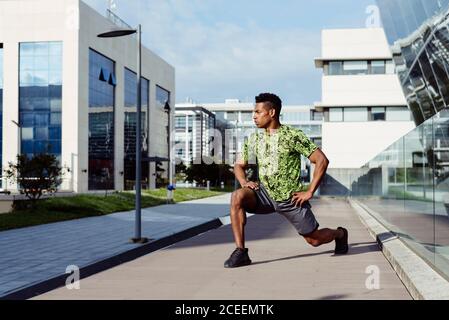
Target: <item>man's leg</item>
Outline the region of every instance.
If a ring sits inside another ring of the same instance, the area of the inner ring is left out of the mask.
[[[335,240],[342,239],[344,236],[344,230],[340,229],[335,230],[326,228],[324,229],[316,230],[310,234],[304,236],[305,240],[311,245],[315,247],[321,246],[321,245],[329,243]]]
[[[248,188],[243,188],[236,191],[232,194],[231,201],[231,220],[233,233],[237,249],[238,248],[245,248],[245,243],[244,228],[246,224],[246,209],[255,209],[257,204],[257,200],[254,191]]]

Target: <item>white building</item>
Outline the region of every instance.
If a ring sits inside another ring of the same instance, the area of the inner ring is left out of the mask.
[[[220,159],[228,164],[233,165],[236,159],[236,154],[242,147],[245,138],[255,131],[256,127],[253,121],[253,117],[254,103],[241,102],[237,99],[228,99],[223,103],[203,103],[199,104],[185,103],[176,104],[176,114],[184,117],[186,110],[194,108],[207,110],[211,112],[215,115],[215,127],[219,130],[222,143],[219,154]],[[321,129],[323,114],[306,105],[286,105],[282,107],[281,116],[281,122],[300,129],[319,146],[321,146]],[[197,138],[192,141],[191,134],[186,133],[182,136],[177,136],[176,143],[182,142],[187,146],[189,143],[195,146],[200,145]],[[197,154],[199,150],[195,147],[190,148],[189,157],[181,156],[181,151],[177,152],[179,157],[183,159],[192,159],[192,155]],[[218,149],[217,145],[213,146],[206,145],[204,139],[210,139],[210,135],[203,135],[203,144],[208,151],[211,148]],[[309,161],[305,158],[302,163],[304,171],[309,169]]]
[[[324,112],[324,122],[322,126],[322,149],[330,160],[330,168],[359,168],[415,127],[394,67],[391,53],[383,29],[377,28],[369,29],[338,29],[322,31],[322,52],[321,57],[315,59],[315,67],[323,69],[322,86],[322,101],[315,104],[315,108]]]
[[[137,41],[135,36],[101,39],[96,36],[117,26],[80,0],[21,0],[9,1],[0,1],[0,56],[3,60],[0,77],[3,88],[2,151],[2,164],[4,169],[9,161],[14,161],[19,152],[30,155],[45,151],[54,153],[70,171],[66,175],[62,189],[78,192],[109,189],[120,190],[133,187],[135,154],[135,126],[137,98],[136,80],[137,58]],[[142,153],[144,158],[143,173],[144,187],[155,187],[155,163],[150,158],[166,159],[168,155],[167,134],[168,113],[164,111],[164,104],[175,100],[175,70],[171,65],[146,48],[142,48],[142,92],[143,138]],[[20,131],[13,121],[19,123]]]
[[[213,156],[213,149],[210,145],[212,142],[214,135],[214,129],[216,128],[215,115],[209,111],[200,106],[185,104],[181,106],[177,104],[175,112],[175,140],[176,144],[175,149],[175,154],[177,159],[186,165],[193,163],[201,163],[201,161],[207,157]]]

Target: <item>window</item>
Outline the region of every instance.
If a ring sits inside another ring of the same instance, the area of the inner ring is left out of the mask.
[[[371,61],[371,74],[385,74],[385,61],[383,60],[380,60],[376,61]]]
[[[395,68],[393,60],[349,60],[347,61],[332,61],[324,63],[324,71],[325,75],[357,75],[380,74],[395,74]]]
[[[411,115],[410,110],[406,107],[387,107],[386,114],[386,120],[389,121],[411,121]]]
[[[223,120],[221,121],[225,120],[225,112],[223,111],[217,111],[216,113],[215,111],[216,119],[219,120]]]
[[[176,116],[175,119],[175,127],[177,128],[181,128],[185,130],[186,124],[186,116],[182,115],[183,116]]]
[[[284,111],[282,120],[284,121],[291,122],[310,121],[310,113],[308,112],[285,112]]]
[[[109,82],[110,75],[115,73],[115,62],[90,48],[89,55],[89,133],[88,155],[89,159],[88,170],[88,186],[89,190],[109,190],[114,189],[114,147],[115,143],[114,126],[115,86],[113,82]],[[107,72],[109,78],[105,77]],[[104,79],[100,76],[103,75]]]
[[[137,124],[137,100],[138,96],[137,91],[137,74],[129,69],[125,68],[125,105],[124,130],[124,169],[125,189],[130,189],[134,187],[135,177],[136,138]],[[145,157],[148,147],[148,133],[147,124],[149,120],[147,117],[149,110],[149,80],[142,77],[141,82],[141,138],[140,151],[143,157]],[[142,182],[149,178],[149,172],[146,166],[142,166]]]
[[[339,122],[343,121],[343,108],[330,108],[329,111],[329,121],[332,122]]]
[[[227,120],[230,121],[238,121],[238,112],[227,112]]]
[[[332,61],[330,62],[329,63],[329,75],[339,75],[343,74],[343,62],[341,61]]]
[[[346,75],[361,75],[368,74],[368,62],[366,61],[344,61],[343,66],[343,73]]]
[[[241,116],[242,122],[252,122],[253,120],[253,113],[251,112],[241,112]]]
[[[347,122],[364,122],[368,121],[368,108],[366,107],[347,107],[349,108],[344,108],[344,121]]]
[[[314,121],[322,121],[323,119],[323,112],[319,112],[314,110],[311,110],[311,120]]]
[[[371,116],[370,120],[373,121],[382,121],[386,119],[386,116],[385,107],[374,107],[372,108],[371,109]]]
[[[19,44],[19,116],[22,134],[21,148],[21,152],[30,157],[38,153],[49,153],[55,155],[60,162],[61,160],[61,136],[48,133],[61,132],[62,92],[62,42],[28,42]]]
[[[393,60],[387,60],[386,64],[386,68],[385,73],[388,74],[394,74],[395,72],[395,66]]]
[[[170,105],[170,92],[159,86],[156,86],[156,103],[158,108],[164,109],[165,105],[168,102]]]

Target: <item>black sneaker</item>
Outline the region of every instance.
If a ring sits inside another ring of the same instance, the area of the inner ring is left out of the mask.
[[[343,238],[339,239],[335,239],[335,244],[336,242],[335,249],[335,254],[345,254],[347,253],[349,248],[348,243],[348,233],[347,229],[340,227],[338,227],[337,230],[343,230],[344,234]]]
[[[244,266],[251,264],[251,261],[248,255],[248,249],[237,248],[234,251],[231,255],[228,260],[225,261],[224,266],[226,268],[234,268]]]

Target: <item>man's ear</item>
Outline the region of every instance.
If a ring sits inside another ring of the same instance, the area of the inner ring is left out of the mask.
[[[272,118],[275,118],[276,116],[276,109],[272,108],[273,109],[270,109],[269,113]]]

